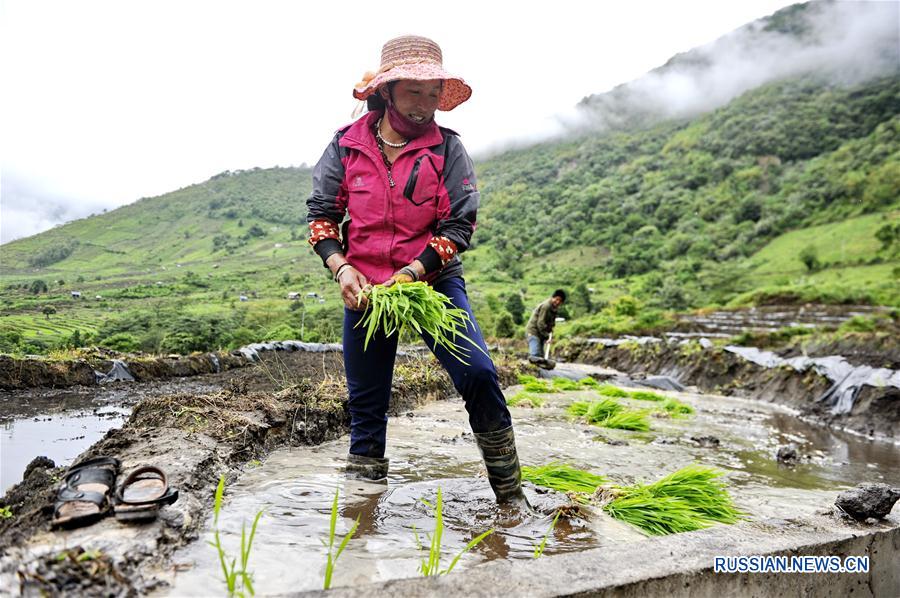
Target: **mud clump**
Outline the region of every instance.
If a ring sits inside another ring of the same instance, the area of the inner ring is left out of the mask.
[[[20,594],[28,596],[32,595],[105,597],[136,596],[137,594],[129,581],[130,572],[123,570],[121,566],[99,551],[87,551],[81,546],[39,559],[29,570],[19,570]]]
[[[835,506],[842,512],[859,521],[864,521],[870,518],[881,519],[887,516],[891,511],[894,505],[900,497],[900,488],[894,488],[882,483],[864,483],[853,489],[840,493],[835,502]]]
[[[690,439],[700,447],[703,448],[718,448],[720,445],[720,439],[714,436],[710,435],[703,436],[692,436]]]
[[[789,445],[785,445],[778,447],[776,454],[776,459],[778,463],[785,465],[795,465],[801,460],[796,445],[791,444]]]

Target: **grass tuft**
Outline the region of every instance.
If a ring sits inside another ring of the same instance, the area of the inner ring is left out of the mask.
[[[687,404],[674,399],[668,398],[663,403],[662,407],[673,416],[684,416],[693,414],[695,411],[691,406]]]
[[[579,382],[583,387],[589,387],[598,388],[601,384],[593,378],[589,376],[581,379]]]

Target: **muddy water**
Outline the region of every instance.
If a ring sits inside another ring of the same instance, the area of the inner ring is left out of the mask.
[[[358,516],[359,529],[336,565],[333,585],[346,585],[420,575],[417,569],[425,552],[417,548],[415,534],[427,545],[424,533],[434,530],[434,518],[422,499],[433,501],[440,486],[444,499],[443,567],[476,535],[493,527],[494,534],[462,558],[457,567],[463,569],[494,559],[530,559],[549,526],[549,515],[523,518],[495,506],[460,402],[436,402],[390,422],[388,435],[391,472],[387,485],[345,481],[341,473],[347,438],[313,448],[275,451],[264,463],[248,468],[226,493],[226,502],[219,524],[225,545],[233,555],[239,549],[241,523],[264,509],[250,563],[258,595],[322,588],[326,554],[321,541],[327,538],[330,508],[336,488],[340,493],[337,535],[342,538]],[[832,503],[837,490],[864,481],[885,481],[900,486],[900,456],[895,446],[872,443],[803,424],[778,407],[730,398],[668,393],[694,406],[698,414],[688,419],[654,418],[651,433],[606,430],[569,421],[563,409],[574,400],[594,397],[591,391],[551,394],[541,409],[513,408],[521,460],[528,465],[560,460],[603,474],[620,483],[654,479],[695,461],[725,469],[736,503],[755,519],[784,519],[818,512]],[[547,540],[545,555],[644,540],[643,534],[596,511],[562,521]],[[211,520],[200,540],[177,554],[167,593],[173,596],[205,594],[222,585],[216,553],[205,542],[211,538]],[[778,445],[795,442],[804,458],[798,466],[787,468],[773,461]],[[526,494],[539,509],[549,511],[563,499],[526,484]],[[690,438],[713,435],[720,440],[719,448],[703,448]],[[651,407],[649,403],[626,401],[636,407]]]
[[[189,390],[210,391],[216,388],[198,379],[145,384],[127,383],[114,383],[101,388],[50,389],[42,388],[16,392],[0,392],[0,496],[21,480],[27,464],[37,456],[47,456],[59,466],[69,466],[76,457],[100,439],[107,431],[124,423],[135,404],[144,398]]]

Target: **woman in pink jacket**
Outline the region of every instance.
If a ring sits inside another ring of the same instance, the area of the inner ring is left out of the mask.
[[[388,41],[383,47],[380,68],[355,86],[354,97],[367,101],[368,113],[337,132],[313,171],[313,191],[307,202],[311,244],[340,285],[345,307],[343,342],[351,421],[351,436],[347,472],[372,480],[386,479],[389,464],[385,454],[387,414],[398,336],[375,335],[364,352],[365,329],[355,327],[364,314],[357,305],[357,295],[368,284],[392,284],[423,280],[449,297],[454,305],[469,312],[471,323],[465,333],[486,351],[472,351],[466,366],[425,335],[423,339],[447,371],[464,400],[472,429],[487,469],[489,481],[499,501],[526,505],[510,415],[498,383],[497,374],[469,305],[459,254],[468,248],[475,226],[479,197],[472,162],[456,133],[434,123],[435,110],[451,110],[471,97],[471,88],[460,78],[443,71],[441,48],[429,38],[405,36]]]

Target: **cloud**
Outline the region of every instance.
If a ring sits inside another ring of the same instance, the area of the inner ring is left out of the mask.
[[[814,2],[808,4],[791,6],[768,18],[753,22],[709,44],[676,56],[665,65],[632,82],[617,87],[607,93],[588,97],[580,103],[583,119],[576,125],[601,129],[618,126],[638,120],[693,116],[716,108],[747,91],[771,81],[809,73],[820,73],[836,84],[851,85],[881,75],[900,72],[900,2]]]
[[[5,243],[43,231],[61,223],[80,218],[102,211],[106,206],[97,202],[76,198],[38,187],[15,174],[4,172],[2,179],[2,191],[0,191],[0,204],[2,211],[2,220],[0,220],[0,243]]]

